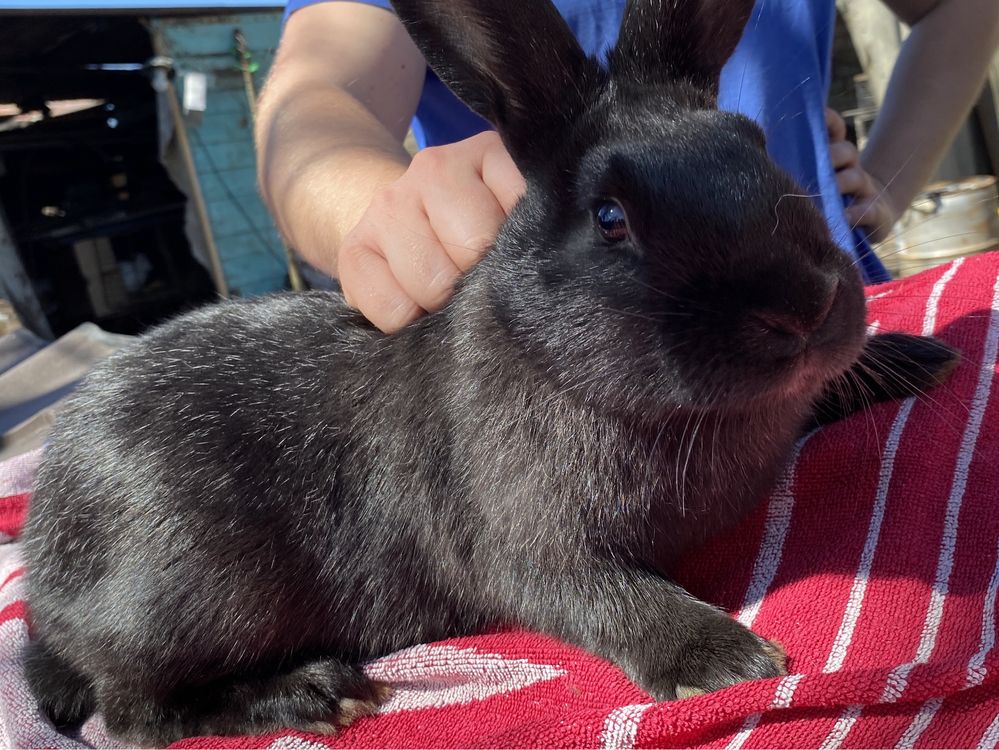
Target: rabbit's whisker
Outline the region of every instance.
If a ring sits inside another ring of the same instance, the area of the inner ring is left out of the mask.
[[[774,206],[773,212],[775,217],[775,224],[772,231],[772,236],[775,236],[780,224],[780,217],[778,211],[781,202],[786,198],[816,199],[821,197],[821,193],[811,194],[807,194],[785,193],[779,197]]]

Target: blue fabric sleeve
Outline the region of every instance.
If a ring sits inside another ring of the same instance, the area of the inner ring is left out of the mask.
[[[801,2],[797,0],[758,0],[741,42],[725,67],[721,81],[719,103],[721,109],[739,112],[757,121],[767,134],[768,150],[775,161],[790,172],[823,211],[835,241],[857,259],[866,281],[872,283],[887,281],[890,277],[861,230],[851,227],[844,212],[844,197],[840,194],[830,156],[825,121],[825,108],[831,79],[833,30],[835,26],[835,3],[828,0],[821,2]]]

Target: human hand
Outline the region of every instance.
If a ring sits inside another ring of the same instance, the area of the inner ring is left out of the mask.
[[[418,152],[402,177],[378,191],[355,228],[346,235],[337,255],[337,275],[347,301],[384,332],[396,331],[425,313],[439,310],[449,299],[459,275],[469,270],[492,244],[499,228],[527,186],[496,132],[488,131],[459,142]]]
[[[853,197],[853,202],[846,209],[847,218],[851,225],[863,227],[873,242],[879,242],[887,238],[900,214],[894,205],[887,187],[864,169],[860,162],[860,155],[855,145],[846,139],[846,123],[837,111],[826,108],[826,119],[831,159],[836,172],[837,183],[840,193]]]

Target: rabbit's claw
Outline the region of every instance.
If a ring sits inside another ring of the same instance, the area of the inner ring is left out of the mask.
[[[786,655],[779,643],[762,638],[729,617],[721,614],[701,630],[697,637],[683,647],[674,660],[670,676],[653,694],[657,699],[681,699],[699,696],[750,680],[778,677],[786,674]]]

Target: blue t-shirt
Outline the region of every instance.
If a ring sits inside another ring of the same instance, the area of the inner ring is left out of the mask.
[[[741,42],[723,72],[718,106],[724,110],[739,112],[759,122],[767,134],[769,154],[797,180],[807,194],[816,195],[836,242],[859,261],[867,282],[887,281],[889,277],[861,230],[852,230],[844,212],[845,200],[839,193],[830,157],[825,121],[825,109],[831,73],[831,51],[835,20],[835,0],[758,0]],[[455,97],[430,69],[412,126],[419,147],[434,146],[457,141],[491,127]],[[553,0],[586,52],[603,59],[616,40],[624,8],[624,0]],[[285,16],[302,7],[327,0],[288,0]],[[355,0],[391,10],[389,0]]]

